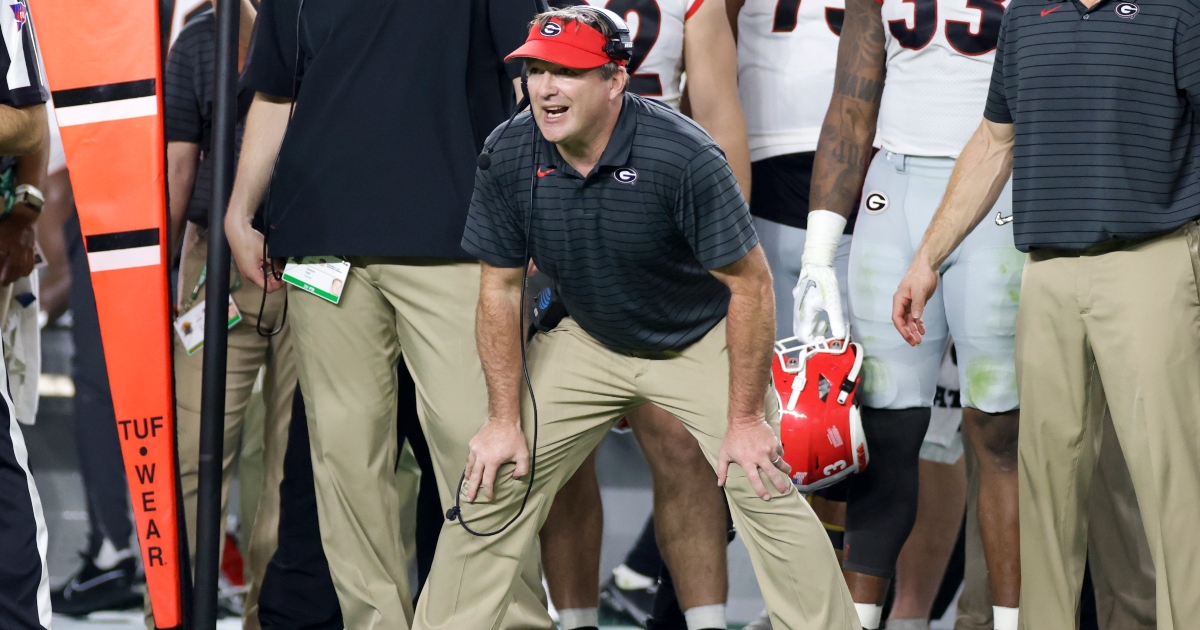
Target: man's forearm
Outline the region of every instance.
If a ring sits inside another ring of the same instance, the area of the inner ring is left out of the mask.
[[[850,99],[834,98],[822,127],[814,165],[810,193],[809,210],[825,209],[848,218],[861,192],[871,152],[871,144],[874,136],[873,121],[873,112],[865,111],[863,105]]]
[[[520,384],[522,376],[521,347],[523,340],[523,331],[519,331],[520,288],[508,282],[490,282],[486,265],[481,288],[476,317],[476,342],[484,373],[488,392],[489,420],[520,425]]]
[[[768,275],[767,282],[746,291],[732,293],[727,316],[726,331],[730,368],[729,413],[731,423],[763,420],[765,395],[770,379],[771,354],[773,349],[775,327],[774,314],[774,297]]]
[[[828,210],[848,218],[860,194],[871,153],[886,71],[883,27],[878,4],[873,0],[847,0],[844,21],[836,66],[834,92],[821,129],[813,167],[809,205],[810,210]]]
[[[49,156],[49,139],[48,134],[42,134],[39,142],[32,152],[20,156],[16,165],[14,175],[14,184],[18,186],[24,184],[31,185],[43,191],[45,185]],[[17,206],[9,219],[20,224],[31,225],[37,222],[39,216],[37,212],[31,209]],[[41,125],[46,126],[44,117]]]
[[[933,269],[938,269],[960,243],[989,214],[1011,174],[1013,137],[1011,125],[1002,125],[984,121],[968,142],[957,161],[941,203],[924,237],[915,259],[924,261]]]
[[[20,108],[0,105],[0,155],[29,155],[37,152],[46,145],[48,132],[46,107],[43,103]],[[43,176],[45,170],[43,165]]]
[[[247,117],[245,132],[237,172],[228,210],[228,220],[249,224],[262,201],[269,183],[272,170],[287,128],[291,105],[290,100],[260,94],[256,95]]]
[[[197,143],[173,141],[167,143],[169,208],[171,228],[170,256],[173,260],[179,253],[186,220],[187,209],[194,191],[194,186],[197,172],[200,148]]]
[[[713,275],[729,288],[731,296],[726,317],[726,344],[730,362],[729,423],[751,423],[761,421],[764,416],[765,393],[769,382],[775,330],[773,281],[763,248],[760,243],[739,260],[729,265],[712,271]]]

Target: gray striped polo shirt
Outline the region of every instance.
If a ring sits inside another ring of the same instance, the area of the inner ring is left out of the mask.
[[[1046,248],[1081,249],[1104,242],[1144,239],[1172,231],[1200,215],[1200,146],[1195,113],[1200,100],[1200,7],[1195,0],[1103,0],[1089,10],[1077,0],[1013,0],[1003,20],[985,118],[994,122],[1015,124],[1013,192],[1015,242],[1022,251]]]
[[[500,138],[490,137],[495,147],[490,168],[478,171],[461,247],[487,263],[505,268],[524,265],[526,248],[539,269],[554,281],[565,307],[584,330],[610,349],[628,353],[680,350],[695,342],[726,316],[730,293],[709,271],[741,260],[758,242],[748,208],[722,151],[698,125],[661,103],[627,93],[615,130],[596,167],[585,179],[563,160],[556,147],[539,136],[529,113],[520,114]],[[530,220],[530,185],[535,182],[536,207]]]

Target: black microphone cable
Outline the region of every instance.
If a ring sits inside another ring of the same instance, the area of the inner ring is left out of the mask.
[[[531,155],[529,209],[526,217],[525,234],[525,244],[519,305],[518,334],[521,350],[522,373],[531,402],[533,417],[533,437],[530,455],[530,468],[527,487],[517,513],[499,529],[489,532],[479,532],[471,528],[461,514],[461,491],[465,478],[466,470],[462,473],[458,487],[455,491],[455,506],[445,513],[448,520],[457,520],[464,530],[476,537],[490,537],[498,535],[506,530],[521,517],[531,495],[536,476],[538,433],[539,425],[537,404],[528,367],[526,347],[526,328],[524,323],[525,307],[525,295],[530,259],[530,237],[532,218],[535,206],[535,192],[537,177],[537,161],[538,149],[536,120],[531,120],[530,136],[531,140]],[[479,159],[479,167],[485,171],[490,167],[492,150],[516,115],[529,100],[526,80],[523,76],[522,85],[526,94],[490,148],[485,148]]]

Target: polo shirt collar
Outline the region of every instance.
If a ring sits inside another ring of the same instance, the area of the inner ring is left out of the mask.
[[[605,167],[616,168],[625,165],[629,160],[637,125],[637,117],[636,108],[632,103],[633,95],[625,93],[622,108],[611,136],[600,158],[589,176],[597,174]],[[556,146],[538,134],[543,147],[544,154],[549,156],[550,163],[560,171],[578,175],[574,169],[563,159]]]

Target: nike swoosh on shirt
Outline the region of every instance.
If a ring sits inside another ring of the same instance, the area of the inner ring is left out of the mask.
[[[1049,9],[1041,10],[1041,16],[1044,17],[1056,11],[1063,6],[1060,4]]]
[[[537,168],[536,174],[538,178],[544,177],[552,173],[557,169],[553,167],[545,169],[541,168]]]
[[[1005,225],[1013,221],[1013,217],[1011,214],[1007,217],[1003,217],[1001,212],[998,210],[995,220],[996,225],[1001,226]]]

